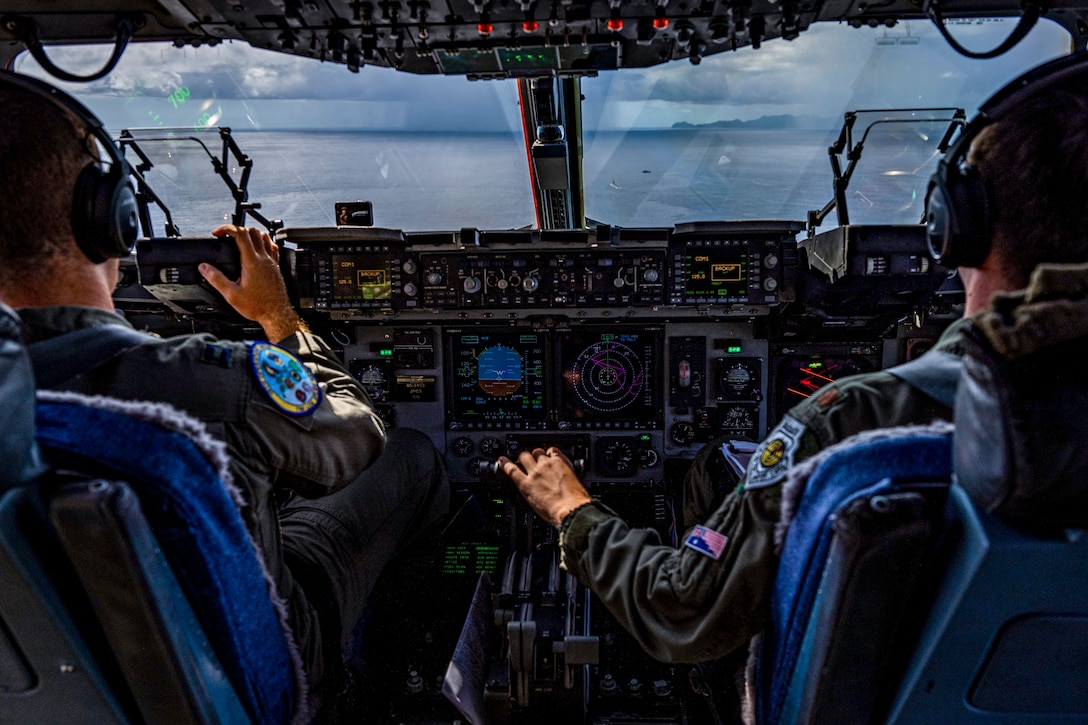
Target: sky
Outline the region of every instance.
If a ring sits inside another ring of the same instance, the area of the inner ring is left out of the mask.
[[[970,112],[996,89],[1027,68],[1068,50],[1068,38],[1060,27],[1044,21],[1015,49],[993,61],[969,61],[956,54],[927,21],[906,21],[893,28],[851,28],[843,24],[815,24],[794,41],[770,40],[759,49],[745,48],[710,56],[697,66],[683,60],[648,68],[606,72],[583,80],[585,126],[607,130],[666,128],[679,121],[697,124],[730,119],[752,120],[767,115],[795,114],[827,118],[837,126],[845,109],[962,106]],[[168,44],[132,44],[116,69],[105,80],[83,85],[62,84],[98,113],[107,127],[228,125],[235,129],[389,129],[413,131],[520,131],[515,81],[469,81],[462,77],[420,76],[369,65],[354,75],[343,66],[252,48],[240,43],[225,43],[213,48],[176,48]],[[950,29],[963,45],[984,51],[996,45],[1012,30],[1013,21],[958,24]],[[83,73],[101,67],[111,48],[51,48],[56,64]],[[45,77],[26,53],[16,63],[16,69]]]

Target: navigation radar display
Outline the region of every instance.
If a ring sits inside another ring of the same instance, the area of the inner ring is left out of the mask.
[[[559,342],[559,355],[562,366],[560,428],[635,429],[659,427],[661,417],[660,394],[656,381],[660,378],[661,336],[658,330],[633,332],[606,332],[572,331],[561,334]]]
[[[452,368],[450,418],[450,429],[523,429],[542,428],[546,417],[544,368],[546,347],[543,334],[512,331],[473,331],[454,332],[450,336]]]

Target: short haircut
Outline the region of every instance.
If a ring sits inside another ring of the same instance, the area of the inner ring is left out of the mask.
[[[90,146],[93,142],[88,130],[70,112],[45,98],[16,87],[0,83],[0,189],[0,291],[14,280],[23,280],[40,272],[43,264],[75,251],[71,220],[75,186],[81,171],[98,158]]]
[[[981,134],[972,150],[972,159],[985,183],[993,222],[995,252],[1010,280],[1023,286],[1039,263],[1088,263],[1088,74],[1082,73],[1068,81],[1028,95]]]

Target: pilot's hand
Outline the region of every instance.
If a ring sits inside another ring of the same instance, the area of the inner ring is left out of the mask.
[[[516,463],[503,456],[498,459],[499,469],[512,480],[531,507],[549,524],[558,527],[566,515],[578,507],[591,501],[591,497],[576,475],[570,462],[564,454],[555,447],[550,447],[545,450],[538,448],[520,453]]]
[[[267,233],[255,228],[246,229],[235,225],[221,225],[211,232],[218,237],[229,235],[236,240],[240,255],[241,271],[239,279],[235,281],[230,280],[212,265],[205,263],[199,264],[199,271],[205,278],[239,314],[260,324],[269,341],[277,342],[306,327],[290,303],[283,278],[279,268],[279,248]]]

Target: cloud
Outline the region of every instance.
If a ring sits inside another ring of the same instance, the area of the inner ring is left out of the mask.
[[[748,120],[765,115],[796,114],[841,118],[842,111],[878,104],[885,107],[978,103],[1003,82],[1040,59],[1064,51],[1069,39],[1056,24],[1044,22],[1016,49],[993,61],[968,61],[957,55],[928,21],[905,21],[892,28],[856,28],[830,23],[813,25],[794,41],[770,40],[758,50],[744,48],[708,56],[697,67],[684,60],[647,68],[605,72],[583,81],[586,125],[619,128],[668,126],[680,120],[698,123],[734,118]],[[224,123],[240,124],[235,115],[260,128],[276,128],[291,124],[312,128],[357,127],[366,128],[516,130],[519,126],[515,81],[470,82],[461,77],[412,75],[373,65],[353,75],[344,66],[228,42],[214,47],[177,48],[170,44],[131,44],[117,68],[105,79],[86,85],[59,84],[122,123],[131,123],[133,98],[158,122],[180,109],[164,105],[172,93],[185,88],[196,101],[212,100],[224,108]],[[956,23],[949,29],[963,45],[980,51],[996,46],[1016,24],[1011,21]],[[55,47],[48,50],[60,66],[84,73],[101,67],[110,53],[107,47]],[[34,72],[36,62],[20,56],[18,69]],[[184,115],[179,124],[194,124],[201,116]],[[276,109],[274,101],[296,101]]]
[[[69,84],[52,81],[29,56],[20,56],[17,69],[50,80],[87,103],[111,127],[152,124],[195,126],[203,114],[181,114],[195,104],[215,103],[222,108],[221,124],[261,128],[372,128],[420,131],[450,129],[495,131],[520,128],[515,82],[471,82],[462,77],[412,75],[381,67],[364,67],[359,74],[350,73],[345,66],[251,47],[242,43],[224,43],[215,47],[177,48],[170,44],[143,43],[130,45],[118,66],[104,79],[88,84]],[[86,73],[103,65],[102,48],[60,47],[48,51],[60,67]],[[188,102],[184,109],[176,102],[166,103],[177,92]]]
[[[749,48],[724,52],[704,58],[697,67],[683,61],[642,69],[632,69],[584,81],[585,117],[608,128],[664,127],[681,120],[697,123],[734,119],[749,120],[765,115],[793,114],[840,118],[845,110],[879,107],[964,106],[968,112],[1009,79],[1042,60],[1067,51],[1069,37],[1056,23],[1042,22],[1019,46],[1000,58],[985,61],[969,60],[956,53],[928,21],[903,21],[893,28],[851,28],[842,24],[815,24],[793,41],[771,40],[757,50]],[[1012,30],[1016,20],[957,23],[949,29],[964,46],[984,51],[999,44]]]

